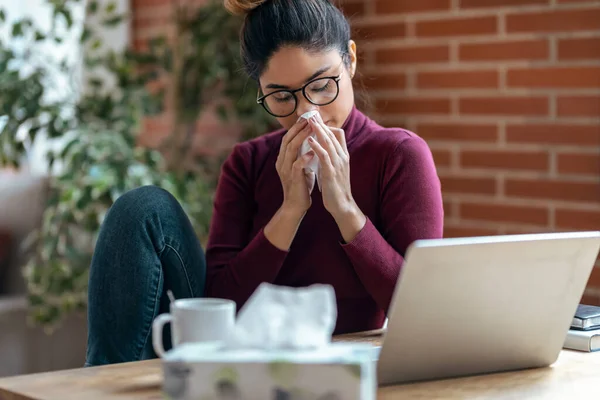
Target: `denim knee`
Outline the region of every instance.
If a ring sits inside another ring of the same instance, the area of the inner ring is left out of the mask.
[[[147,218],[151,215],[161,215],[170,214],[176,211],[180,206],[174,196],[166,190],[157,186],[147,185],[128,191],[116,200],[109,211],[110,216],[131,221],[139,222]]]

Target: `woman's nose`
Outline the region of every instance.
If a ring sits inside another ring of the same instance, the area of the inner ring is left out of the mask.
[[[304,114],[311,111],[316,110],[317,112],[319,107],[311,103],[302,96],[303,97],[298,100],[299,102],[296,111],[297,117],[299,118]]]

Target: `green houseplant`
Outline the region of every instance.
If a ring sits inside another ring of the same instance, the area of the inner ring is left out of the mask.
[[[11,40],[19,40],[26,45],[17,52],[7,42],[0,42],[0,106],[2,122],[0,133],[0,166],[18,166],[23,157],[41,134],[62,144],[47,154],[47,164],[51,170],[49,196],[41,227],[32,233],[26,244],[30,256],[24,270],[29,292],[31,320],[50,329],[68,313],[86,310],[88,271],[97,232],[107,210],[123,192],[142,185],[156,184],[172,192],[180,201],[190,217],[200,239],[204,242],[208,229],[214,188],[223,154],[197,155],[190,144],[195,134],[196,121],[209,103],[216,105],[221,118],[239,123],[244,140],[270,128],[272,121],[255,105],[256,87],[241,74],[237,42],[240,20],[226,13],[220,0],[210,0],[203,6],[190,9],[177,4],[172,8],[176,34],[174,40],[155,37],[143,51],[126,50],[118,52],[106,49],[99,34],[85,22],[78,32],[84,52],[85,81],[82,88],[71,78],[68,88],[53,96],[53,89],[60,85],[54,72],[71,73],[74,67],[65,60],[48,59],[34,64],[29,61],[44,56],[38,47],[48,41],[60,43],[77,29],[72,10],[81,0],[47,0],[52,12],[51,29],[45,31],[26,18],[12,23],[9,28]],[[142,148],[138,143],[143,117],[161,112],[168,96],[174,118],[173,128],[157,149]],[[120,25],[128,16],[118,14],[116,5],[110,2],[102,4],[93,0],[87,2],[86,15],[96,17],[106,30]],[[6,14],[0,10],[0,23],[6,24]]]

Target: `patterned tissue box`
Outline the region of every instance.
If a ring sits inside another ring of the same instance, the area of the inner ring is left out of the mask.
[[[163,391],[167,399],[176,400],[374,400],[376,396],[376,371],[372,345],[359,343],[334,343],[329,346],[317,350],[303,351],[232,350],[224,349],[207,351],[206,347],[193,344],[184,344],[167,353],[163,359]]]

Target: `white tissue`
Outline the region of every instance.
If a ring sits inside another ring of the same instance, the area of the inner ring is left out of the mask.
[[[319,190],[321,190],[319,179],[318,180],[320,166],[318,157],[315,155],[313,159],[309,163],[305,169],[311,171],[315,174],[315,178],[317,182]],[[309,152],[311,149],[307,138],[302,144],[300,148],[298,158]],[[303,114],[300,118],[309,119],[314,116],[318,115],[318,111],[313,110]],[[311,137],[316,138],[314,134]]]
[[[263,283],[257,289],[239,312],[233,332],[229,336],[225,347],[232,348],[255,349],[305,350],[316,349],[330,344],[337,318],[337,310],[334,290],[332,286],[318,284],[303,288],[292,288]]]

